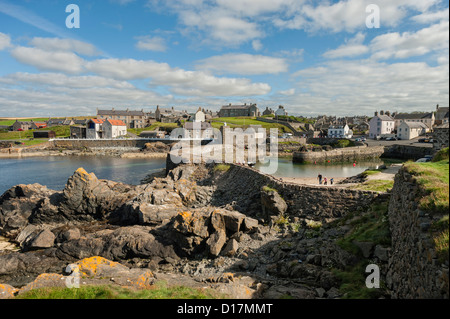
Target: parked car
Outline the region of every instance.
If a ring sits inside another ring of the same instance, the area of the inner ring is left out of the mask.
[[[431,158],[423,157],[425,158],[421,158],[416,161],[418,163],[430,162],[431,160]]]
[[[395,141],[399,139],[396,137],[389,137],[385,139],[387,140],[385,141]]]
[[[420,143],[429,143],[430,141],[430,139],[426,138],[421,138],[417,141]]]

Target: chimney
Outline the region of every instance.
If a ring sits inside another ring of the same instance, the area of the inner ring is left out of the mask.
[[[390,112],[388,111],[387,110],[385,114],[388,116],[390,116]]]
[[[384,115],[384,111],[382,109],[380,112],[380,115]]]
[[[436,107],[436,111],[440,110],[439,109],[439,104],[437,104]]]
[[[377,116],[378,116],[378,111],[375,111],[374,115]]]

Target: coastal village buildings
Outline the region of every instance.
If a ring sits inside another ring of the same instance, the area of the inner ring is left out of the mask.
[[[87,125],[86,134],[86,138],[91,139],[107,139],[116,138],[127,135],[127,126],[123,121],[119,120],[113,120],[109,119],[105,120],[101,119],[91,119]]]
[[[206,120],[206,115],[200,107],[197,112],[196,112],[192,118],[192,122],[205,122]]]
[[[269,115],[273,115],[276,113],[273,111],[274,110],[268,107],[265,107],[267,108],[263,111],[262,115],[264,116]]]
[[[97,118],[100,119],[107,120],[105,119],[120,120],[126,124],[127,128],[144,128],[148,124],[149,114],[143,111],[143,109],[138,111],[126,109],[127,110],[117,110],[113,108],[110,110],[97,110]]]
[[[390,135],[394,133],[395,127],[395,121],[391,116],[387,115],[382,111],[381,110],[379,115],[378,112],[375,112],[375,116],[370,120],[369,125],[370,126],[369,131],[369,138],[374,138],[374,139],[388,135]]]
[[[328,129],[328,137],[335,138],[352,138],[353,134],[353,133],[352,129],[351,131],[348,125],[347,124],[343,126],[330,126]]]
[[[276,117],[281,116],[287,116],[288,114],[285,109],[284,106],[280,105],[278,109],[275,111],[275,115]]]
[[[256,117],[260,116],[260,112],[256,104],[249,104],[245,103],[244,105],[234,105],[230,104],[225,106],[222,106],[219,112],[219,117],[236,117],[241,116]]]
[[[90,119],[87,125],[86,134],[86,138],[89,139],[102,139],[103,137],[103,124],[105,120],[101,119]]]
[[[186,110],[182,111],[175,110],[175,108],[174,107],[168,108],[160,108],[158,104],[155,113],[155,118],[157,122],[166,123],[174,123],[178,121],[187,120],[191,117],[190,116],[189,114]]]
[[[412,123],[422,123],[426,125],[427,132],[432,130],[433,127],[435,123],[435,116],[433,112],[429,112],[427,113],[399,113],[394,116],[395,124],[395,130],[399,128],[401,123],[403,122]]]
[[[26,131],[32,129],[37,129],[37,128],[36,124],[32,121],[21,121],[15,120],[17,121],[13,123],[12,128],[13,131]]]
[[[116,120],[108,119],[103,123],[104,137],[105,138],[116,138],[124,136],[127,134],[127,126],[124,122],[120,120]]]
[[[397,137],[402,140],[410,140],[422,135],[424,135],[429,129],[427,125],[421,122],[412,122],[404,121],[403,120],[397,129]]]
[[[449,107],[441,107],[438,105],[437,104],[436,109],[435,124],[438,125],[439,125],[450,122],[449,121]]]

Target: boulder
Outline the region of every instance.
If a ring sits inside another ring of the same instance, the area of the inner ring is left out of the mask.
[[[206,243],[209,254],[213,256],[218,256],[220,253],[227,239],[225,231],[221,230],[222,231],[217,231],[210,236],[207,240]]]
[[[79,168],[75,172],[69,179],[63,191],[63,201],[61,204],[61,211],[73,220],[82,220],[86,221],[101,220],[108,216],[108,214],[136,196],[135,187],[119,183],[97,179],[94,173],[88,174],[83,168]]]
[[[40,249],[49,248],[53,246],[55,241],[55,236],[51,231],[46,229],[39,232],[34,238],[30,240],[27,246],[28,249]]]
[[[261,191],[261,202],[263,209],[265,218],[269,218],[271,216],[277,216],[285,213],[288,207],[286,203],[276,190],[267,190],[263,187]]]
[[[33,184],[31,185],[18,185],[11,188],[0,197],[0,233],[5,237],[10,238],[14,238],[29,224],[33,214],[41,205],[44,198],[49,198],[58,192],[50,190],[46,187],[39,184]]]
[[[21,247],[23,251],[38,249],[50,248],[54,245],[56,237],[50,230],[46,229],[42,229],[36,226],[32,225],[28,225],[28,226],[24,228],[18,236],[17,235],[16,241]]]
[[[6,284],[0,284],[0,300],[3,299],[7,299],[14,298],[14,297],[17,291],[18,293],[18,289],[10,285]]]
[[[135,257],[144,258],[160,257],[164,259],[169,257],[178,261],[179,257],[173,246],[174,242],[169,238],[165,239],[162,235],[157,237],[149,232],[153,228],[141,226],[131,226],[127,227],[122,227],[115,229],[109,229],[97,231],[83,236],[78,239],[62,243],[58,248],[58,252],[76,259],[81,259],[93,256],[100,256],[112,260],[123,260],[130,259]]]
[[[236,254],[239,247],[239,246],[238,242],[234,239],[230,239],[225,247],[222,252],[223,255],[232,257],[233,256]]]

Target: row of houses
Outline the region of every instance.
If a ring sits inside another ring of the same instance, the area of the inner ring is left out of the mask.
[[[377,138],[389,136],[395,136],[403,140],[409,140],[433,131],[434,128],[438,126],[449,122],[449,107],[440,107],[437,104],[436,112],[414,113],[400,113],[391,115],[389,112],[380,111],[379,113],[375,111],[375,116],[369,121],[369,138]]]
[[[61,126],[82,125],[86,125],[88,119],[79,119],[71,118],[73,119],[65,118],[50,118],[46,121],[32,121],[34,120],[26,121],[22,121],[16,120],[12,125],[8,127],[9,130],[14,131],[21,131],[34,130],[53,127],[56,126]]]

